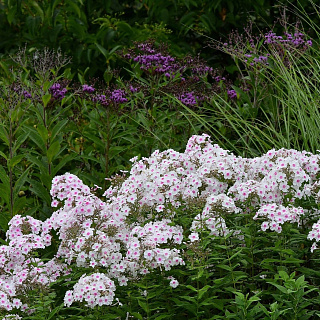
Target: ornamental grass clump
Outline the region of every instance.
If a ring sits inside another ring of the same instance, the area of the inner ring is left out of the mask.
[[[208,134],[189,138],[185,152],[180,153],[170,149],[162,152],[156,151],[148,158],[132,159],[133,165],[128,176],[111,178],[111,186],[104,192],[105,201],[101,199],[75,175],[68,173],[54,178],[51,191],[52,207],[57,209],[48,219],[42,222],[31,217],[16,216],[11,220],[7,236],[7,244],[0,247],[1,310],[8,312],[37,312],[27,294],[33,291],[49,292],[59,278],[66,279],[64,297],[65,308],[80,302],[83,307],[122,308],[123,312],[133,312],[124,300],[132,301],[134,296],[126,296],[126,289],[149,278],[150,285],[144,294],[147,304],[138,300],[148,318],[152,317],[148,299],[160,299],[161,295],[149,292],[160,290],[170,296],[169,290],[183,290],[182,298],[170,298],[166,303],[171,311],[169,318],[182,311],[184,305],[194,315],[217,313],[223,315],[224,308],[236,292],[249,289],[258,290],[265,304],[274,300],[267,281],[273,276],[273,270],[277,268],[288,270],[306,270],[310,262],[300,254],[310,255],[310,244],[307,239],[319,241],[319,221],[312,226],[317,217],[312,207],[317,207],[318,200],[320,169],[320,155],[292,150],[271,150],[261,157],[247,158],[236,156],[212,143]],[[51,258],[44,261],[35,254],[54,244],[56,249]],[[266,244],[271,241],[275,243],[268,260],[264,255]],[[168,285],[168,290],[152,284],[155,279]],[[255,305],[255,311],[258,316],[267,311]],[[188,304],[181,302],[184,296],[188,296]],[[309,281],[316,284],[317,280],[309,276]],[[301,245],[309,247],[301,253]]]
[[[203,119],[199,116],[193,115],[197,119],[206,125],[210,134],[220,140],[221,146],[244,156],[253,155],[260,155],[275,147],[279,149],[283,147],[288,149],[305,150],[315,153],[319,145],[319,112],[318,108],[319,94],[319,89],[316,85],[319,81],[319,51],[317,39],[312,40],[309,34],[319,33],[317,27],[310,24],[313,30],[305,31],[300,21],[289,23],[285,13],[270,30],[263,30],[255,35],[250,24],[243,33],[234,31],[228,35],[224,41],[211,42],[209,46],[226,54],[234,60],[234,67],[229,69],[233,72],[234,81],[227,92],[228,96],[216,94],[208,103],[203,105],[202,112],[208,114],[213,114],[212,119]],[[303,21],[308,25],[308,17],[302,17]]]

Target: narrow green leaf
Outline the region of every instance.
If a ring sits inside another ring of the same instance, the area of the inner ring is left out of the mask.
[[[20,175],[19,179],[15,182],[14,189],[14,201],[18,196],[18,194],[22,187],[25,183],[27,178],[27,176],[31,167],[28,167],[27,170],[26,170]]]
[[[95,43],[96,46],[106,59],[108,58],[108,51],[99,44],[97,43]]]
[[[51,94],[46,94],[42,96],[42,99],[44,107],[46,107],[51,99]]]
[[[39,169],[41,173],[41,174],[45,174],[49,175],[48,166],[47,166],[38,158],[30,154],[27,154],[26,156],[27,160],[31,162],[32,164],[36,164]]]
[[[51,145],[47,151],[48,164],[49,163],[51,163],[54,158],[58,153],[60,149],[61,145],[60,147],[60,142],[58,141],[56,141],[52,144]]]
[[[52,176],[48,174],[42,173],[40,174],[35,174],[35,176],[39,177],[44,187],[48,189],[49,190],[51,189],[52,181]]]
[[[9,212],[10,211],[3,211],[1,212],[0,213],[0,229],[4,231],[5,232],[7,231],[9,227],[8,224],[11,219]]]
[[[1,150],[0,152],[0,156],[2,156],[5,160],[9,159],[7,157],[7,155],[5,155]]]
[[[46,145],[42,138],[38,132],[32,128],[29,127],[28,129],[30,133],[29,135],[31,140],[35,143],[42,152],[44,154],[46,154]]]
[[[28,137],[29,135],[29,133],[24,133],[20,135],[16,140],[14,144],[13,150],[13,154],[17,153],[16,152]]]
[[[70,162],[74,161],[78,156],[76,153],[72,153],[59,160],[59,161],[58,165],[54,166],[52,170],[52,176],[53,176],[57,175],[62,168],[67,164]]]
[[[9,145],[9,138],[8,138],[9,136],[7,131],[3,124],[0,124],[0,138],[8,147]]]
[[[161,315],[155,318],[155,320],[161,320],[167,318],[172,318],[172,315],[168,314],[164,314],[162,315]]]
[[[191,289],[193,291],[198,292],[198,290],[192,286],[190,285],[186,285],[186,288]]]
[[[81,11],[77,4],[72,1],[69,1],[68,4],[72,7],[74,12],[78,15],[78,18],[81,18]]]
[[[62,304],[61,304],[55,308],[50,312],[50,314],[47,319],[49,320],[49,319],[53,318],[53,316],[61,310],[64,306],[63,302]]]
[[[9,185],[10,184],[8,175],[7,174],[5,170],[1,164],[0,166],[0,178],[3,183],[7,185]]]
[[[8,184],[1,183],[0,186],[0,192],[1,196],[0,199],[2,199],[6,202],[5,203],[9,205],[10,203],[10,185]],[[1,212],[0,214],[1,216]]]
[[[211,286],[207,285],[206,286],[200,289],[199,292],[199,297],[198,295],[199,299],[202,299],[203,295],[207,292],[210,287],[211,289]]]
[[[42,124],[38,124],[37,126],[37,130],[42,139],[45,145],[47,143],[48,137],[48,131],[46,127]]]
[[[131,314],[135,317],[139,319],[139,320],[143,320],[143,318],[141,314],[136,312],[132,312]]]
[[[8,168],[14,168],[16,164],[17,165],[25,156],[23,155],[17,155],[10,159],[8,159]]]
[[[145,302],[140,299],[138,301],[139,304],[146,313],[149,313],[149,308],[146,302]]]
[[[278,284],[271,282],[266,282],[274,286],[283,293],[288,294],[288,290],[284,287]]]
[[[184,296],[178,296],[182,299],[184,299],[190,302],[196,303],[196,297]]]
[[[285,281],[289,279],[289,276],[285,271],[281,270],[279,272],[280,277],[284,280],[285,280]]]
[[[37,196],[44,201],[50,206],[51,202],[51,198],[48,190],[40,183],[34,180],[28,180],[31,186],[30,187],[30,191],[31,191]]]
[[[32,6],[36,9],[37,12],[40,17],[42,22],[44,21],[44,13],[42,9],[36,1],[31,1]]]
[[[105,147],[105,146],[102,140],[96,136],[88,132],[84,132],[83,135],[85,137],[92,141],[92,142],[97,145],[96,146],[101,148],[104,149]]]
[[[16,198],[15,202],[14,200],[13,213],[14,215],[18,214],[20,211],[20,210],[24,209],[26,205],[27,199],[24,195],[23,197]]]
[[[64,120],[59,121],[54,127],[52,130],[51,136],[50,138],[50,142],[53,142],[56,137],[65,126],[68,123],[68,119],[64,119]]]

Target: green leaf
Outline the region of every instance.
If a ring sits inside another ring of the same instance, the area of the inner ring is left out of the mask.
[[[198,290],[192,286],[190,285],[186,285],[186,288],[191,289],[193,291],[198,292]]]
[[[48,131],[46,127],[42,124],[38,124],[37,129],[38,132],[42,139],[45,145],[47,143],[48,137]]]
[[[65,126],[68,123],[68,119],[64,119],[64,120],[59,121],[54,127],[52,130],[51,136],[50,138],[50,142],[53,142],[56,137]]]
[[[97,43],[95,43],[96,46],[106,59],[108,59],[108,51],[99,44]]]
[[[48,107],[47,106],[51,99],[51,94],[46,94],[42,96],[42,99],[44,107]]]
[[[52,176],[48,175],[50,174],[40,173],[42,174],[35,174],[35,176],[39,177],[43,185],[43,186],[49,190],[51,189],[52,181]]]
[[[8,176],[5,170],[1,164],[0,166],[0,178],[3,183],[7,185],[11,184],[10,183],[9,177]]]
[[[289,276],[285,271],[281,270],[278,272],[281,278],[285,281],[287,281],[289,278]]]
[[[16,15],[16,10],[17,10],[16,6],[12,6],[8,11],[8,14],[6,16],[9,23],[11,25],[14,20],[14,19]]]
[[[143,320],[143,318],[141,314],[136,312],[132,312],[131,314],[140,320]]]
[[[21,134],[17,139],[14,144],[13,150],[13,154],[17,153],[16,152],[27,138],[29,137],[29,133],[25,134],[26,133],[22,134]]]
[[[109,160],[111,160],[115,157],[119,155],[119,153],[120,153],[127,149],[125,146],[112,146],[111,148],[110,146],[109,153]]]
[[[43,141],[42,137],[41,136],[35,129],[28,127],[30,139],[35,143],[42,152],[44,154],[46,154],[46,141]]]
[[[199,294],[198,298],[201,299],[206,292],[207,292],[210,287],[211,289],[211,286],[207,285],[206,286],[200,289],[198,294]]]
[[[278,284],[271,282],[266,282],[274,286],[283,293],[288,294],[288,290],[284,287]]]
[[[0,186],[0,191],[1,197],[5,202],[5,203],[9,205],[10,203],[10,185],[8,184],[1,183]],[[1,212],[0,214],[1,216]]]
[[[37,165],[39,169],[42,174],[46,174],[49,175],[48,167],[45,165],[43,163],[40,159],[30,154],[27,154],[26,156],[27,160],[29,160],[32,164],[36,164]]]
[[[132,35],[133,33],[133,31],[130,25],[127,23],[123,21],[119,21],[121,22],[117,23],[117,29],[121,32],[125,34]]]
[[[227,265],[222,264],[218,264],[220,265],[217,265],[217,267],[231,272],[233,271],[233,268]]]
[[[79,156],[75,153],[72,153],[59,160],[59,163],[55,166],[53,167],[52,172],[52,176],[53,176],[57,175],[62,168],[68,163],[71,162],[76,158]]]
[[[10,145],[9,140],[8,136],[9,138],[9,136],[7,131],[3,124],[0,124],[0,139],[8,146]]]
[[[36,1],[31,1],[31,4],[36,10],[41,19],[42,22],[44,22],[44,13],[42,9]]]
[[[40,183],[34,180],[28,180],[31,186],[30,187],[30,191],[31,191],[37,196],[44,201],[50,206],[51,204],[51,198],[48,190]]]
[[[50,312],[50,314],[47,319],[49,320],[49,319],[53,318],[53,316],[61,310],[64,306],[63,302],[62,304],[61,304],[55,308]]]
[[[8,159],[8,168],[14,168],[14,166],[18,164],[25,156],[23,155],[17,155],[10,159]]]
[[[8,160],[7,155],[5,155],[1,150],[0,152],[0,156],[1,156],[6,160]]]
[[[81,17],[81,11],[79,7],[76,3],[72,1],[68,1],[68,4],[72,7],[73,11],[77,14],[80,19]]]
[[[164,314],[162,315],[161,315],[155,318],[155,320],[161,320],[166,318],[170,318],[173,316],[169,314]]]
[[[0,229],[4,231],[5,233],[8,230],[9,226],[8,224],[11,219],[9,212],[10,211],[3,211],[1,212],[0,213]]]
[[[179,296],[179,298],[184,299],[190,302],[196,303],[196,297],[184,296]]]
[[[148,304],[140,299],[139,298],[138,302],[140,306],[146,313],[149,313],[149,308]]]
[[[27,179],[27,176],[31,167],[28,167],[27,170],[26,170],[20,175],[19,179],[15,182],[14,189],[14,201],[18,196],[18,194],[22,187],[25,183]]]
[[[96,146],[102,148],[103,151],[105,147],[105,146],[102,140],[96,136],[88,132],[84,132],[83,135],[85,137],[92,141],[92,142],[96,144]]]
[[[16,200],[14,202],[13,211],[13,215],[19,214],[20,210],[24,209],[26,205],[27,199],[24,195],[23,197],[16,198]]]
[[[58,141],[56,141],[52,144],[51,145],[47,151],[48,164],[49,163],[51,163],[54,157],[59,153],[60,149],[61,145],[60,147],[60,142]]]

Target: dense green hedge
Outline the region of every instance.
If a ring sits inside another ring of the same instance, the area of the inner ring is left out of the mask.
[[[101,66],[115,65],[115,50],[128,45],[137,40],[146,40],[151,37],[170,44],[175,54],[180,55],[189,52],[202,52],[207,60],[211,60],[212,65],[221,63],[221,57],[206,48],[207,38],[219,39],[225,37],[232,29],[244,27],[249,19],[253,20],[258,28],[264,28],[273,23],[275,18],[279,17],[280,5],[273,0],[241,0],[237,1],[229,0],[225,1],[167,0],[114,1],[96,0],[13,0],[0,0],[0,53],[5,54],[16,52],[18,48],[27,44],[28,49],[35,48],[40,49],[46,47],[53,49],[61,48],[64,52],[73,58],[73,68],[84,70],[89,67],[88,75],[93,76],[101,75]],[[312,7],[307,0],[299,1],[302,7],[312,12]],[[280,1],[284,5],[297,6],[296,1]]]

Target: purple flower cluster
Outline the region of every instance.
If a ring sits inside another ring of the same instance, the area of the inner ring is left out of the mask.
[[[168,54],[162,49],[155,49],[153,42],[144,42],[140,43],[136,43],[136,50],[132,50],[127,54],[123,56],[127,59],[131,59],[135,62],[138,62],[140,65],[140,69],[152,74],[163,74],[169,78],[174,77],[175,74],[182,69],[182,66],[178,63],[177,59],[173,57]]]
[[[85,84],[81,86],[83,87],[82,88],[83,92],[88,93],[93,93],[95,90],[95,88],[91,86]]]
[[[67,89],[62,87],[59,83],[54,83],[49,89],[49,91],[52,95],[55,100],[62,100],[64,98],[67,91]]]
[[[102,104],[106,104],[106,96],[102,94],[98,95],[96,95],[92,100],[95,102],[100,102]]]
[[[117,89],[113,91],[112,90],[110,98],[113,102],[118,104],[119,103],[123,103],[128,101],[128,99],[126,97],[126,92],[124,90],[120,89]]]
[[[177,72],[180,67],[177,63],[175,63],[176,59],[170,56],[165,56],[160,53],[157,53],[153,54],[141,54],[137,56],[132,60],[141,64],[141,69],[145,71],[151,71],[156,73],[165,74],[169,74],[170,76],[176,72]]]
[[[274,32],[270,31],[264,35],[265,40],[264,43],[267,44],[279,44],[279,43],[283,44],[286,48],[292,47],[299,48],[297,47],[302,48],[300,47],[307,49],[307,48],[312,46],[312,40],[305,40],[305,34],[302,33],[297,31],[293,35],[290,33],[286,32],[285,31],[284,36],[277,36]]]
[[[249,59],[247,59],[243,60],[246,62],[250,61],[250,65],[252,66],[256,64],[263,63],[261,64],[269,65],[269,63],[267,61],[270,54],[262,55],[258,56],[254,56],[251,54],[245,54],[245,57]],[[253,57],[253,59],[251,58]]]
[[[216,82],[224,81],[227,79],[225,77],[217,76],[215,76],[214,79]]]
[[[92,97],[92,101],[95,102],[100,103],[105,106],[107,106],[113,103],[114,104],[119,104],[127,102],[128,100],[126,97],[126,92],[122,89],[116,89],[114,90],[106,90],[108,91],[104,93],[106,94],[97,94],[93,96]]]
[[[228,97],[233,100],[233,99],[237,99],[237,94],[235,90],[231,89],[230,88],[227,92]]]
[[[138,90],[138,88],[134,87],[131,85],[130,84],[129,88],[132,93],[139,91]]]
[[[23,92],[23,96],[27,99],[33,98],[32,97],[32,96],[28,91],[24,90]]]
[[[256,70],[269,65],[269,59],[274,59],[277,61],[282,61],[286,67],[290,67],[292,64],[292,60],[301,57],[312,45],[312,40],[307,40],[305,34],[299,31],[298,32],[299,23],[297,23],[295,27],[295,31],[291,34],[285,24],[285,32],[281,35],[277,35],[272,29],[264,34],[259,34],[258,36],[254,36],[252,32],[252,24],[245,28],[245,32],[240,34],[237,30],[230,33],[228,41],[214,46],[217,49],[226,52],[235,58],[238,58],[246,63],[247,67],[254,67]]]
[[[197,98],[199,97],[194,96],[194,92],[189,92],[178,96],[177,98],[185,105],[188,106],[193,106],[197,104]]]
[[[153,44],[149,42],[142,42],[144,43],[139,43],[137,44],[137,48],[143,52],[151,54],[154,54],[156,52],[154,48],[153,49]]]

